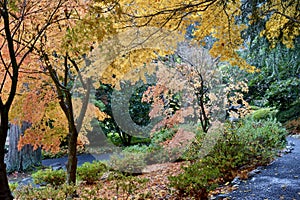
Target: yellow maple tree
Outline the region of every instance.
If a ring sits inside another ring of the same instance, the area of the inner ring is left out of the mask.
[[[265,28],[260,34],[268,39],[271,43],[271,47],[275,47],[278,42],[281,42],[289,48],[294,47],[294,42],[295,38],[299,36],[300,30],[300,22],[299,3],[298,1],[290,0],[282,1],[284,0],[274,0],[267,3],[263,4],[261,8],[261,12],[265,14],[260,17],[266,17],[266,15],[270,15],[270,16],[266,23]]]

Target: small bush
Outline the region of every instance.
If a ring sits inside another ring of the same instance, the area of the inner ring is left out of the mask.
[[[124,152],[120,155],[115,155],[111,156],[109,163],[109,166],[115,170],[119,170],[118,171],[127,173],[132,174],[137,174],[141,173],[143,168],[146,166],[145,159],[145,154],[141,153],[134,153]]]
[[[141,178],[136,176],[127,176],[121,173],[116,172],[118,173],[113,173],[109,176],[109,180],[111,180],[115,181],[115,183],[113,187],[111,189],[115,191],[115,195],[117,198],[118,199],[130,199],[130,196],[135,194],[135,196],[139,195],[140,198],[137,199],[146,199],[143,197],[145,197],[143,193],[141,195],[140,191],[146,184],[149,180],[145,178]]]
[[[286,125],[287,129],[291,132],[289,133],[296,134],[300,134],[300,117],[296,118],[298,119],[291,120],[286,123]]]
[[[239,137],[244,140],[243,142],[249,146],[254,146],[261,150],[264,149],[271,151],[275,149],[281,148],[284,146],[286,142],[285,137],[286,137],[288,133],[284,127],[283,128],[282,124],[275,119],[270,119],[257,121],[249,119],[243,121],[242,125],[237,129]]]
[[[253,119],[256,120],[261,120],[265,119],[263,120],[270,118],[275,118],[276,116],[276,112],[277,114],[278,110],[274,110],[273,108],[260,108],[262,109],[255,110],[252,114]]]
[[[92,184],[99,180],[103,174],[103,173],[107,171],[107,168],[105,164],[101,162],[97,161],[93,161],[93,163],[89,163],[87,162],[85,163],[81,166],[77,168],[77,174],[80,180],[84,181],[88,184]]]
[[[34,188],[31,186],[24,186],[19,190],[15,190],[14,195],[15,199],[48,199],[63,200],[67,199],[73,195],[76,191],[78,189],[77,186],[64,184],[59,186],[55,187],[52,186],[39,188]]]
[[[175,135],[178,130],[175,128],[166,129],[168,128],[164,129],[163,129],[154,133],[153,134],[153,135],[151,139],[151,143],[154,144],[159,144],[166,141],[170,139]]]
[[[66,172],[63,170],[58,170],[46,169],[44,170],[40,170],[33,174],[32,173],[32,177],[33,179],[35,184],[41,184],[39,185],[45,184],[49,184],[53,186],[57,186],[61,185],[66,182]]]
[[[12,192],[13,192],[18,188],[19,184],[16,182],[14,183],[9,183],[9,187]]]
[[[279,121],[283,123],[284,123],[290,120],[297,119],[299,116],[300,118],[300,101],[296,102],[294,102],[294,103],[288,106],[288,108],[279,111],[276,116]]]
[[[184,173],[177,175],[179,176],[169,177],[170,182],[170,186],[173,187],[179,191],[179,195],[180,197],[189,196],[197,197],[200,199],[208,199],[208,192],[213,189],[216,188],[217,185],[214,180],[221,176],[220,175],[218,168],[208,165],[207,166],[205,162],[200,161],[193,164],[188,167],[182,168],[184,169]]]
[[[123,152],[134,153],[146,153],[150,151],[150,148],[146,145],[131,145],[133,146],[128,146],[125,148],[124,148]]]

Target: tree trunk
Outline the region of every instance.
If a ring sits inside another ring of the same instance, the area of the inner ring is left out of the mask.
[[[8,152],[5,156],[5,162],[7,166],[6,168],[7,172],[20,171],[28,170],[29,169],[33,166],[37,166],[41,164],[42,158],[41,154],[41,150],[39,147],[38,149],[34,151],[32,146],[28,144],[24,146],[21,150],[22,151],[18,151],[18,143],[20,136],[20,135],[24,133],[26,129],[30,127],[30,123],[23,122],[21,129],[16,125],[11,125],[9,130],[8,132],[9,144],[9,148]]]
[[[76,178],[77,160],[77,143],[78,133],[76,127],[74,123],[71,123],[69,126],[69,132],[68,149],[68,153],[67,172],[67,184],[75,184],[76,182]]]
[[[75,123],[73,108],[72,101],[72,96],[71,94],[68,90],[66,93],[65,91],[66,99],[67,109],[65,113],[68,119],[69,130],[68,151],[67,173],[67,184],[76,184],[76,180],[77,160],[77,147],[78,131],[76,126]]]
[[[8,183],[6,168],[6,165],[4,161],[5,151],[5,143],[8,130],[8,112],[2,111],[1,109],[0,128],[0,199],[3,200],[13,200],[13,197],[10,190]]]

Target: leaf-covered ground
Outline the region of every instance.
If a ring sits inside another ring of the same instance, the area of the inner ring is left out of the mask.
[[[178,175],[181,171],[181,166],[187,164],[184,162],[180,162],[176,163],[169,163],[153,165],[149,166],[146,170],[146,172],[141,175],[139,175],[135,178],[142,179],[148,179],[144,184],[138,184],[138,183],[131,185],[132,189],[132,194],[128,193],[130,185],[129,181],[123,181],[123,183],[118,180],[107,180],[102,182],[101,186],[99,186],[96,196],[103,198],[112,199],[173,199],[177,199],[174,189],[168,187],[169,182],[168,180],[168,176]],[[85,187],[91,190],[95,189],[96,185],[90,186]],[[117,181],[121,185],[117,189]],[[124,192],[124,188],[126,188],[127,192]],[[127,186],[121,186],[125,183]]]

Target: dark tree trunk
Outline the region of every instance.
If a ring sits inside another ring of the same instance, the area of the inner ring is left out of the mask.
[[[0,199],[3,200],[13,200],[13,197],[9,188],[8,182],[6,169],[6,165],[4,161],[5,153],[5,143],[8,130],[8,112],[5,112],[4,108],[3,111],[1,109],[0,128]]]
[[[77,161],[77,143],[78,133],[76,127],[74,123],[73,123],[69,125],[69,131],[70,133],[68,143],[68,153],[67,172],[67,183],[70,184],[74,184],[76,183],[76,179]]]
[[[3,54],[0,55],[1,59],[1,63],[4,67],[5,71],[4,72],[5,75],[2,84],[0,88],[0,93],[4,92],[3,91],[3,87],[6,81],[11,80],[9,93],[5,101],[0,95],[0,112],[1,116],[0,121],[0,199],[3,200],[14,199],[9,188],[7,176],[6,171],[6,165],[4,161],[5,153],[5,143],[9,127],[9,121],[8,114],[9,112],[16,94],[18,82],[19,73],[19,69],[22,64],[27,56],[33,51],[40,37],[44,35],[45,30],[49,27],[53,20],[54,15],[62,4],[60,2],[56,7],[50,17],[40,30],[37,31],[33,38],[29,43],[25,42],[24,46],[21,47],[22,51],[21,52],[19,48],[15,49],[14,45],[15,41],[18,45],[23,45],[24,43],[22,42],[24,38],[19,38],[19,35],[15,33],[24,31],[22,25],[24,16],[20,18],[20,21],[16,21],[13,14],[13,21],[18,24],[14,24],[13,33],[11,32],[12,24],[10,20],[10,16],[14,11],[10,13],[12,10],[8,7],[12,5],[10,1],[6,0],[1,1],[0,14],[1,22],[3,23],[2,32],[4,29],[5,35],[2,35],[5,39],[2,46],[7,48],[9,53],[9,57],[3,57]],[[26,5],[23,5],[26,11]],[[14,37],[18,37],[16,41]],[[19,59],[17,61],[17,55]]]
[[[7,176],[6,171],[6,165],[4,161],[5,153],[5,143],[9,126],[9,119],[8,114],[16,93],[18,80],[19,71],[19,65],[18,65],[15,53],[13,36],[12,36],[10,28],[9,13],[7,6],[9,1],[1,1],[1,5],[0,14],[4,24],[5,37],[6,37],[9,54],[11,65],[12,72],[11,73],[11,85],[9,94],[5,104],[0,96],[0,111],[1,115],[0,122],[0,200],[7,200],[14,199],[9,188]],[[3,59],[2,54],[1,57]]]
[[[42,158],[41,154],[41,150],[39,147],[38,149],[34,151],[32,146],[30,145],[26,145],[20,150],[22,151],[18,151],[18,142],[21,135],[22,134],[23,134],[26,129],[30,127],[30,124],[24,122],[21,129],[16,125],[11,124],[8,132],[9,144],[8,152],[5,156],[5,158],[6,168],[7,172],[18,171],[24,171],[29,169],[33,166],[37,166],[41,164]]]
[[[49,57],[47,53],[43,51],[41,51],[43,57],[46,65],[51,77],[55,84],[57,90],[60,107],[61,107],[65,115],[68,120],[68,127],[69,131],[68,138],[68,152],[67,173],[67,184],[76,184],[77,156],[77,146],[78,134],[80,131],[86,111],[88,105],[91,88],[91,80],[87,79],[85,83],[81,76],[79,69],[76,62],[70,58],[67,52],[64,58],[64,67],[65,67],[64,71],[65,75],[63,81],[61,82],[57,75],[57,73],[51,64]],[[68,60],[73,65],[77,72],[80,80],[83,86],[86,90],[86,94],[84,95],[82,100],[83,104],[80,111],[79,117],[78,117],[75,122],[72,101],[72,94],[68,86],[69,82],[68,78],[69,70]]]

